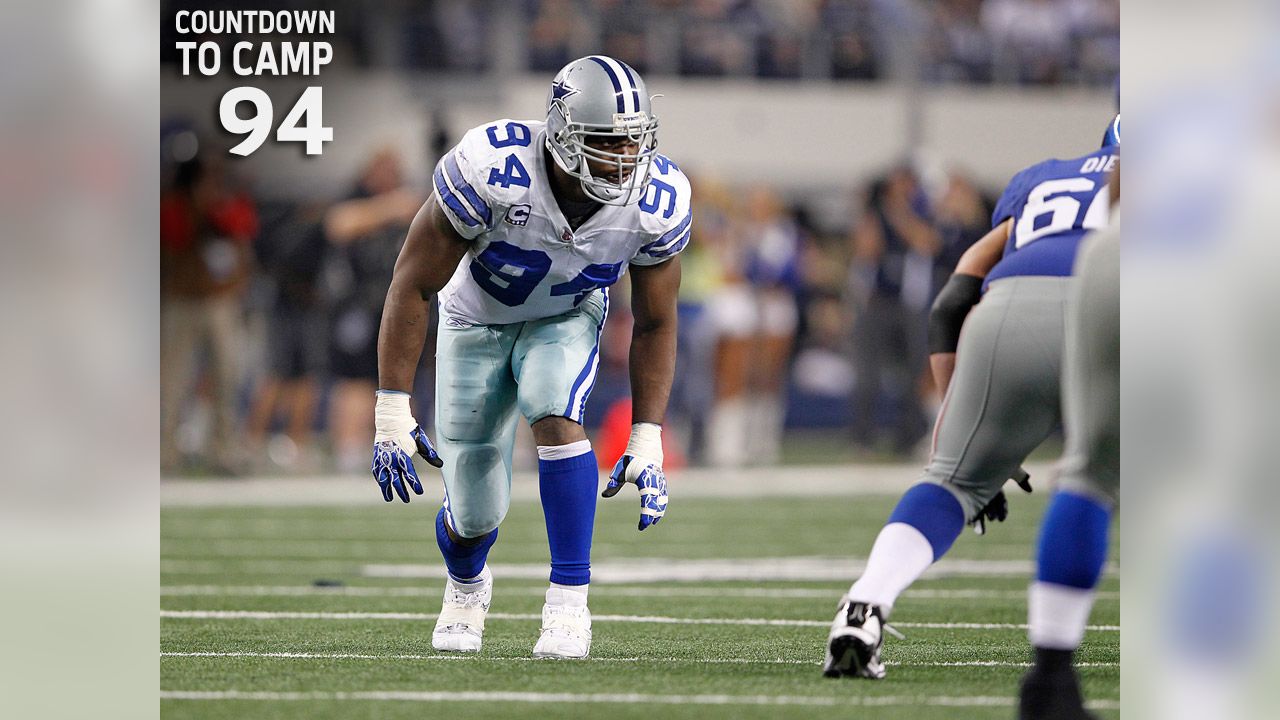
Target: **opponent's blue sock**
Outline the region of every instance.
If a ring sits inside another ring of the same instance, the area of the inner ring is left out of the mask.
[[[1081,589],[1090,589],[1096,586],[1106,558],[1111,510],[1101,502],[1085,496],[1059,491],[1051,498],[1042,523],[1037,552],[1037,581]]]
[[[923,482],[912,487],[902,496],[886,524],[903,523],[916,529],[925,537],[931,547],[934,561],[938,560],[946,553],[962,531],[965,523],[965,513],[958,499],[941,485],[930,482]]]
[[[1051,499],[1043,520],[1037,546],[1037,573],[1029,592],[1028,633],[1030,641],[1037,650],[1074,651],[1081,642],[1095,596],[1094,592],[1106,559],[1111,510],[1109,506],[1093,498],[1059,490]]]
[[[557,456],[561,447],[540,447],[539,474],[540,495],[547,529],[551,559],[550,581],[554,584],[570,586],[585,586],[590,581],[590,556],[599,479],[596,456],[585,441],[581,441],[586,453],[555,459],[544,459],[548,455]]]
[[[490,549],[496,540],[498,533],[496,528],[486,535],[477,544],[464,544],[454,541],[449,535],[446,529],[446,514],[443,506],[437,514],[436,523],[437,542],[450,576],[457,582],[463,583],[475,580],[482,572]]]
[[[965,518],[963,509],[958,499],[942,486],[928,482],[915,485],[905,493],[876,539],[862,576],[851,586],[848,595],[852,600],[877,605],[888,612],[900,594],[916,580],[928,567],[948,550],[963,528]]]

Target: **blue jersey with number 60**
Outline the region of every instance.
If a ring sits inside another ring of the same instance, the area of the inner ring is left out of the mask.
[[[503,120],[470,130],[438,163],[433,178],[436,200],[458,234],[474,242],[440,295],[441,309],[453,324],[505,324],[547,318],[569,312],[594,292],[607,288],[619,279],[629,264],[650,265],[664,262],[683,250],[691,235],[690,184],[676,164],[660,154],[653,161],[647,190],[639,202],[623,206],[604,205],[577,229],[570,228],[552,193],[545,153],[545,122]]]
[[[987,275],[984,288],[996,279],[1012,276],[1071,276],[1078,243],[1088,231],[1106,226],[1109,216],[1109,196],[1105,186],[1118,157],[1119,147],[1109,146],[1083,157],[1067,160],[1051,159],[1028,168],[1014,176],[998,202],[992,218],[993,228],[1011,218],[1013,223],[1002,258]]]

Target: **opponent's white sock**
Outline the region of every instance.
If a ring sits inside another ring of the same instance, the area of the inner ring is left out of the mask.
[[[852,600],[881,606],[887,614],[899,595],[918,578],[934,562],[934,551],[926,537],[916,528],[902,522],[892,522],[885,526],[878,535],[862,575],[850,588],[848,595]]]
[[[1089,615],[1096,595],[1095,590],[1037,581],[1032,584],[1029,591],[1028,636],[1033,647],[1060,650],[1075,650],[1082,640]]]

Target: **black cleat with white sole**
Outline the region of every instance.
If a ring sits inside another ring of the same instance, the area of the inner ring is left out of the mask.
[[[825,677],[859,677],[871,679],[882,679],[885,675],[884,665],[880,657],[885,627],[883,612],[880,607],[850,600],[846,597],[842,599],[829,634],[823,672]]]

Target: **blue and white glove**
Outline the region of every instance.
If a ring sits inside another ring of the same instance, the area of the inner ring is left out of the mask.
[[[642,531],[660,521],[665,513],[668,502],[666,479],[662,469],[663,456],[661,441],[661,426],[650,423],[637,423],[632,425],[632,432],[625,453],[616,463],[602,497],[612,497],[627,483],[634,483],[639,489],[641,506],[638,530]]]
[[[392,502],[394,492],[403,502],[408,503],[410,499],[406,485],[421,496],[424,491],[411,458],[415,451],[434,467],[441,467],[443,463],[424,432],[412,415],[409,405],[409,394],[397,391],[378,390],[375,408],[375,431],[373,459],[371,469],[386,502]]]

